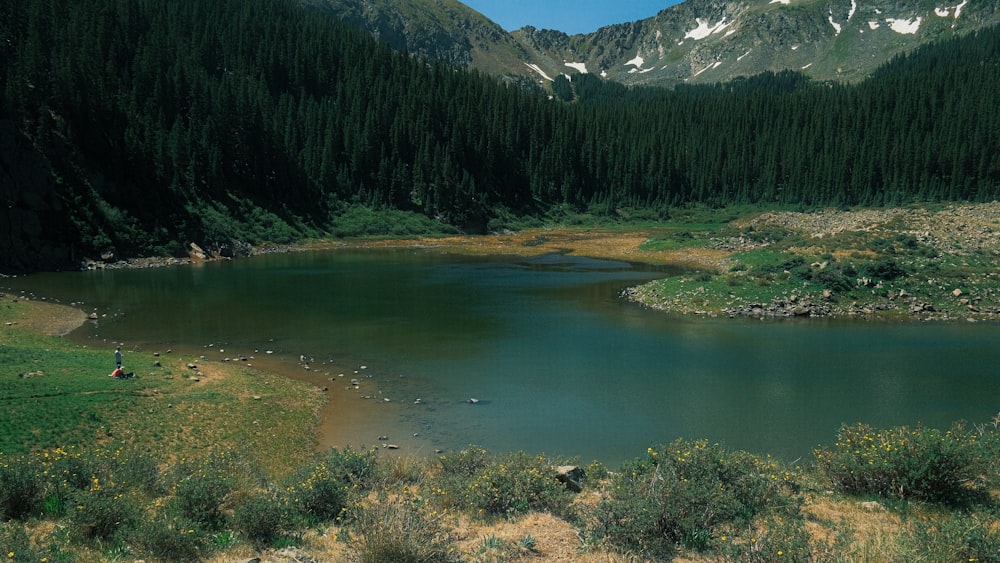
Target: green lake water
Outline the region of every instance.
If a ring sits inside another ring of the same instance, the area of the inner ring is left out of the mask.
[[[0,280],[1,287],[98,311],[102,318],[81,328],[73,337],[96,347],[125,340],[128,360],[146,363],[145,353],[168,348],[200,351],[208,362],[243,355],[287,363],[305,379],[330,388],[331,404],[365,404],[360,416],[327,420],[341,438],[358,447],[377,444],[382,434],[412,453],[453,450],[473,443],[495,451],[518,450],[613,463],[642,454],[647,447],[679,438],[704,439],[789,460],[809,456],[813,446],[832,444],[840,424],[861,421],[879,426],[924,424],[943,427],[957,420],[984,422],[1000,411],[1000,352],[997,323],[895,323],[806,319],[761,321],[680,317],[644,309],[618,297],[622,288],[668,274],[664,269],[558,255],[524,258],[460,257],[421,249],[303,251],[192,266],[47,274]],[[351,378],[360,380],[359,390],[348,389]]]

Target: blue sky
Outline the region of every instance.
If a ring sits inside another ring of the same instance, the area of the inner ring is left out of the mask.
[[[464,4],[478,11],[509,31],[529,25],[539,28],[555,29],[571,34],[592,32],[601,27],[612,24],[629,22],[652,17],[665,8],[679,3],[681,0],[459,0]]]

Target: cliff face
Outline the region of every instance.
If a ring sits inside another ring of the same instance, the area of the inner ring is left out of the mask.
[[[654,18],[605,27],[588,34],[570,36],[559,31],[526,27],[509,34],[476,12],[452,0],[408,0],[400,3],[381,0],[322,0],[322,6],[364,28],[398,48],[493,74],[547,82],[562,74],[591,73],[626,84],[671,86],[682,83],[714,83],[767,71],[798,70],[817,80],[860,80],[894,56],[928,43],[1000,23],[1000,5],[979,0],[689,0],[663,10]]]

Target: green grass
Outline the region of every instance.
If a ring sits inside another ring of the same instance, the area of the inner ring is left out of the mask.
[[[132,445],[147,444],[174,457],[197,455],[216,449],[240,451],[260,458],[267,470],[280,475],[292,471],[314,448],[313,432],[322,398],[311,386],[238,366],[227,366],[223,372],[204,365],[207,375],[194,381],[180,359],[160,358],[162,366],[154,366],[154,358],[129,353],[128,371],[135,371],[136,378],[121,380],[108,377],[114,366],[111,350],[99,350],[76,344],[66,339],[33,333],[15,322],[33,309],[31,301],[0,300],[0,377],[5,378],[0,390],[0,453],[16,455],[82,444]]]

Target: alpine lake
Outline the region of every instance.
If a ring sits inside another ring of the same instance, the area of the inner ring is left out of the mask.
[[[863,422],[879,427],[922,424],[945,429],[955,421],[987,422],[1000,410],[1000,355],[996,323],[918,323],[817,319],[762,320],[686,317],[649,310],[620,298],[623,288],[677,272],[668,268],[555,254],[532,257],[464,256],[416,248],[312,250],[172,267],[39,274],[2,280],[7,292],[24,292],[100,313],[69,336],[92,347],[106,346],[112,368],[114,342],[124,342],[126,367],[142,377],[154,360],[153,351],[185,354],[199,362],[238,361],[325,387],[329,400],[318,432],[320,447],[369,447],[393,443],[402,454],[425,455],[476,445],[495,451],[517,451],[616,464],[676,438],[702,439],[791,461],[809,457],[814,447],[832,444],[841,425]]]

